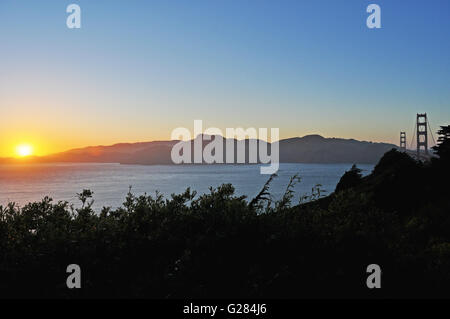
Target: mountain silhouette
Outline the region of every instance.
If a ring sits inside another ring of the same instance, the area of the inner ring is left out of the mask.
[[[332,138],[325,138],[319,135],[306,135],[308,136],[284,139],[279,141],[280,163],[375,163],[388,151],[398,146],[392,144],[384,143],[376,143],[352,139]],[[172,164],[171,153],[172,147],[180,141],[160,141],[116,144],[108,146],[92,146],[76,149],[41,157],[35,157],[24,159],[0,159],[0,163],[32,162],[37,163],[66,162],[81,162],[135,164],[147,165]],[[203,138],[202,150],[212,141],[218,138],[223,139],[223,158],[225,163],[227,141],[234,143],[234,153],[235,163],[237,159],[237,141],[226,139],[221,136],[213,136],[199,135],[196,139]],[[249,163],[249,146],[251,140],[239,141],[245,145],[245,163]],[[191,143],[191,150],[194,151],[194,140],[189,140],[181,143]],[[273,144],[267,143],[269,155]],[[193,163],[193,153],[191,157]]]

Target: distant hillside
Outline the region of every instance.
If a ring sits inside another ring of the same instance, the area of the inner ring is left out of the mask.
[[[286,139],[280,141],[280,162],[301,163],[376,163],[385,153],[393,148],[397,148],[396,145],[384,143],[375,143],[363,141],[359,141],[352,139],[330,138],[325,138],[319,135],[308,135],[303,137]]]
[[[302,137],[290,138],[279,141],[280,157],[280,162],[285,163],[376,163],[382,156],[386,152],[398,146],[385,143],[375,143],[351,139],[331,138],[325,138],[319,135],[309,135]],[[35,157],[27,159],[0,159],[0,163],[35,162],[41,163],[60,162],[85,162],[153,165],[158,164],[172,164],[171,153],[172,147],[180,141],[152,141],[154,142],[124,143],[107,146],[93,146],[71,150],[64,152],[42,157]],[[248,163],[249,140],[245,140],[246,157]],[[203,148],[211,142],[208,140],[203,140]],[[226,158],[225,139],[224,144],[223,157]],[[221,136],[213,136],[212,141],[216,138],[224,139]],[[193,151],[193,140],[183,143],[190,143]],[[271,143],[266,145],[270,153]],[[235,160],[236,158],[236,142],[235,147]]]
[[[41,158],[46,162],[86,162],[109,163],[123,163],[143,152],[149,157],[153,156],[157,157],[168,152],[170,160],[170,150],[177,141],[155,141],[151,142],[131,143],[123,143],[106,146],[94,146],[83,148],[70,150],[68,151],[48,156]]]

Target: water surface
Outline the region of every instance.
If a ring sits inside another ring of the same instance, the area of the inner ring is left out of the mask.
[[[48,195],[56,201],[63,200],[79,205],[75,195],[84,189],[91,189],[94,193],[94,208],[98,210],[105,206],[119,207],[122,203],[131,185],[133,194],[155,194],[157,190],[167,197],[174,193],[182,193],[188,186],[200,193],[208,192],[210,186],[216,187],[224,183],[231,183],[235,186],[237,195],[246,195],[250,198],[254,197],[261,189],[269,176],[260,174],[259,165],[159,165],[151,166],[89,163],[81,164],[62,163],[60,164],[0,165],[0,205],[4,205],[8,202],[13,201],[22,206],[28,202],[37,201]],[[352,164],[296,164],[282,163],[278,172],[278,176],[271,185],[271,193],[275,199],[279,199],[284,192],[291,176],[299,174],[303,180],[295,188],[297,202],[300,195],[311,193],[311,189],[317,184],[322,184],[322,189],[332,192],[343,173],[351,168]],[[373,165],[362,164],[357,166],[362,169],[364,174],[371,173]]]

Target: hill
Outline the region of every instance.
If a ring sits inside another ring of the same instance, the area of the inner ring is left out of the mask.
[[[375,163],[381,158],[383,154],[396,146],[388,143],[376,143],[351,139],[333,138],[325,138],[319,135],[306,135],[308,136],[285,139],[279,141],[280,163]],[[152,141],[154,142],[123,143],[106,146],[91,146],[67,151],[42,157],[36,157],[25,159],[0,159],[0,163],[35,162],[39,163],[62,162],[85,162],[153,165],[162,164],[172,164],[171,153],[172,147],[180,141]],[[213,136],[212,140],[218,138],[223,139],[223,157],[225,163],[226,153],[226,144],[227,140],[220,136]],[[249,163],[249,140],[245,140],[245,162]],[[211,142],[203,140],[203,149]],[[236,160],[236,140],[234,140],[234,152]],[[272,146],[269,142],[267,146],[270,153]],[[183,143],[194,143],[194,139]]]

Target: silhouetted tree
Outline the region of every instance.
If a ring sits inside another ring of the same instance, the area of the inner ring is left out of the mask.
[[[441,160],[445,161],[449,161],[450,159],[450,125],[446,126],[441,126],[441,130],[438,131],[439,136],[438,141],[438,145],[436,145],[433,149],[440,158]]]
[[[339,192],[356,186],[360,183],[362,178],[361,169],[359,169],[354,163],[350,170],[345,172],[343,176],[341,178],[336,187],[335,192]]]

